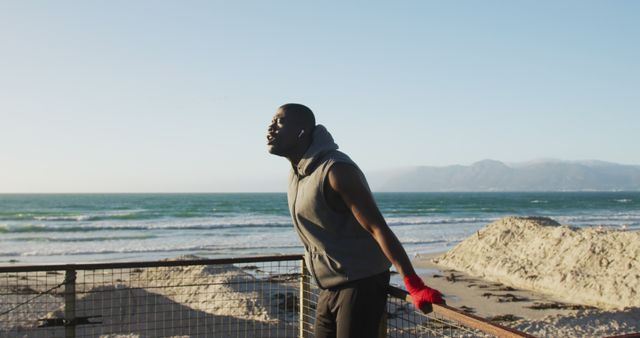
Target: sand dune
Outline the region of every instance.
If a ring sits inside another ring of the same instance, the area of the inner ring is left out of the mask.
[[[433,259],[436,264],[444,266],[492,281],[518,288],[541,292],[563,301],[576,304],[588,305],[608,310],[640,306],[640,232],[592,228],[577,228],[561,225],[548,218],[533,218],[507,217],[490,224],[445,254]]]

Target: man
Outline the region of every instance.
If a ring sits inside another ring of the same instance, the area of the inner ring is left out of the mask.
[[[357,166],[348,156],[341,152],[324,126],[316,125],[314,114],[305,105],[289,103],[279,107],[268,129],[267,141],[269,153],[287,158],[293,164],[289,178],[288,201],[294,225],[305,247],[305,260],[308,268],[321,290],[316,311],[315,334],[316,338],[333,337],[344,338],[362,337],[367,338],[376,337],[386,302],[386,291],[389,281],[389,269],[391,262],[402,276],[416,306],[421,309],[428,303],[442,303],[441,293],[426,286],[416,274],[402,245],[386,223],[376,204],[363,174]]]

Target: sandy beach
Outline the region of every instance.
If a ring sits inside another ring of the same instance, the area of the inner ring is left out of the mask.
[[[640,241],[638,232],[592,228],[579,229],[560,225],[550,219],[509,217],[490,224],[448,252],[418,256],[413,263],[418,267],[435,272],[421,275],[428,284],[442,291],[446,296],[447,303],[474,314],[539,337],[599,337],[640,332],[640,299],[638,295],[640,283],[640,273],[637,254]]]

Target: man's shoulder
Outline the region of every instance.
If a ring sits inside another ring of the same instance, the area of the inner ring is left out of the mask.
[[[347,163],[354,164],[355,166],[355,162],[346,154],[338,150],[334,150],[327,153],[324,158],[324,163],[328,162],[332,164],[335,163],[345,162]]]
[[[362,172],[358,165],[346,154],[340,151],[336,151],[332,156],[328,157],[324,163],[325,170],[324,170],[327,175],[331,171],[335,171],[336,169],[341,172],[348,171],[353,171],[362,174]]]

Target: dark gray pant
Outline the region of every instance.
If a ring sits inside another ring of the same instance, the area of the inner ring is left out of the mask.
[[[387,272],[363,279],[347,283],[337,287],[321,290],[316,310],[315,333],[315,338],[377,338],[381,319],[385,310],[390,274],[387,270]]]

